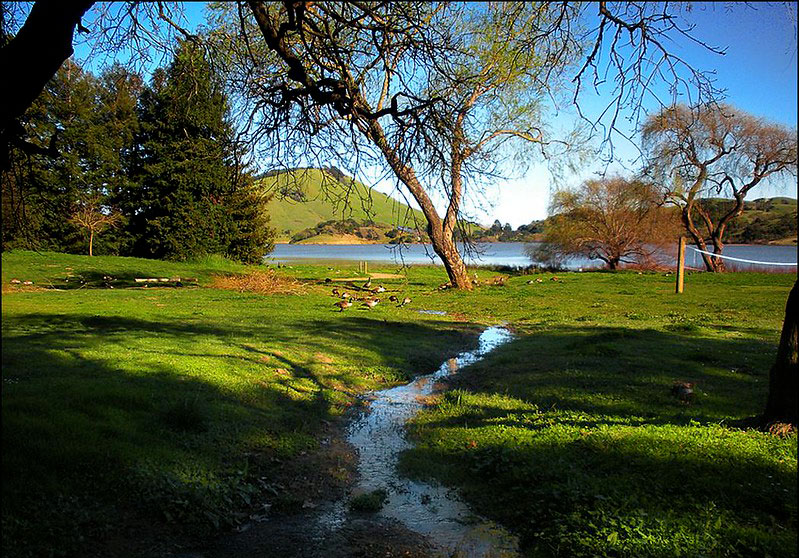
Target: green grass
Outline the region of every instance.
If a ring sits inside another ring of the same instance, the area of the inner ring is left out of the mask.
[[[135,259],[4,252],[2,313],[3,547],[11,555],[90,554],[94,543],[116,536],[115,525],[133,516],[198,533],[239,523],[261,501],[293,511],[304,502],[298,488],[278,482],[297,457],[319,448],[324,423],[342,417],[363,391],[389,385],[437,367],[444,358],[474,343],[475,324],[510,323],[516,337],[479,364],[459,372],[459,384],[416,421],[413,430],[420,444],[403,459],[404,471],[462,487],[476,511],[494,517],[521,535],[528,556],[793,556],[796,540],[796,436],[781,438],[733,427],[733,421],[761,412],[792,276],[747,273],[687,275],[684,295],[674,295],[674,278],[654,273],[565,273],[528,286],[529,276],[510,277],[506,286],[481,286],[473,293],[437,290],[446,278],[441,268],[414,266],[401,279],[373,280],[414,301],[403,309],[385,302],[374,309],[335,310],[324,278],[354,277],[356,264],[295,265],[281,271],[307,283],[297,295],[261,295],[208,288],[215,273],[246,270],[219,258],[183,264]],[[196,277],[201,288],[134,288],[133,277]],[[695,402],[684,406],[669,394],[676,380],[697,382]],[[34,289],[10,287],[11,278],[35,281]],[[113,275],[115,289],[103,288],[103,275]],[[446,315],[418,314],[421,309],[446,311]],[[481,269],[481,281],[498,275]]]
[[[221,269],[242,270],[216,261],[180,265],[129,258],[108,258],[13,252],[3,254],[2,342],[3,516],[3,547],[13,555],[42,555],[49,549],[84,548],[80,539],[100,539],[119,508],[197,530],[237,523],[256,493],[287,498],[293,487],[274,488],[280,462],[317,447],[321,424],[344,414],[360,392],[406,380],[411,374],[434,369],[447,356],[475,341],[475,328],[438,317],[404,313],[397,309],[336,313],[326,287],[307,287],[305,294],[267,296],[206,288],[125,288],[121,278],[193,275],[203,284]],[[32,280],[43,289],[34,291],[9,286],[10,279]],[[113,290],[99,287],[103,274],[113,275],[122,284]],[[77,289],[62,281],[68,272],[88,280]]]
[[[279,238],[288,240],[294,232],[315,226],[319,223],[334,219],[346,219],[350,218],[360,221],[371,221],[393,225],[405,225],[406,221],[412,223],[412,214],[423,223],[425,221],[420,211],[410,209],[407,205],[381,193],[371,189],[357,181],[345,186],[326,173],[318,169],[307,169],[263,178],[260,183],[271,192],[278,192],[269,205],[272,226],[277,230]],[[288,192],[301,191],[305,196],[302,202],[280,194],[284,189]]]
[[[562,283],[524,284],[521,278],[512,279],[501,298],[513,301],[501,314],[516,327],[516,338],[479,363],[460,372],[453,389],[414,421],[413,432],[420,445],[404,456],[403,469],[414,477],[431,477],[461,488],[476,510],[502,522],[521,535],[525,556],[796,556],[796,433],[786,439],[729,425],[763,411],[768,370],[774,358],[787,294],[793,278],[750,274],[723,275],[695,274],[687,278],[685,295],[673,295],[673,279],[658,274],[561,274]],[[683,404],[669,393],[674,381],[696,381],[696,397],[690,405]],[[468,299],[459,293],[451,297],[454,306],[465,307]],[[501,317],[475,300],[473,309]]]

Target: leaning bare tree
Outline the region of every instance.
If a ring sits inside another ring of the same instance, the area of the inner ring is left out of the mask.
[[[750,191],[767,181],[796,175],[797,163],[797,132],[783,126],[767,122],[728,105],[711,104],[694,107],[679,105],[666,108],[648,119],[643,128],[643,139],[650,158],[650,172],[661,178],[661,183],[674,185],[667,193],[673,202],[681,208],[681,216],[686,231],[700,250],[707,251],[709,241],[712,245],[714,255],[702,254],[707,271],[723,271],[725,267],[722,258],[724,233],[728,225],[744,212],[744,199]],[[715,219],[702,203],[702,199],[714,195],[731,195],[734,201],[721,216]]]
[[[465,3],[301,2],[266,3],[251,1],[229,10],[228,29],[237,33],[223,39],[241,50],[233,59],[242,64],[238,74],[249,97],[251,131],[266,155],[300,166],[321,153],[350,168],[364,162],[382,167],[422,209],[433,248],[442,261],[454,287],[470,289],[471,283],[454,239],[465,194],[478,189],[484,180],[507,171],[503,159],[527,145],[546,150],[556,139],[546,126],[544,116],[563,92],[578,102],[580,90],[587,85],[598,87],[610,75],[616,79],[611,102],[593,124],[604,125],[606,139],[615,127],[616,118],[624,106],[638,107],[663,75],[674,85],[692,84],[692,95],[705,96],[713,90],[708,79],[669,54],[662,46],[665,35],[689,33],[677,24],[665,4],[633,3]],[[435,206],[442,199],[443,214]]]

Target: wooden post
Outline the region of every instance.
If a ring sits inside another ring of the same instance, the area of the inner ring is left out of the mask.
[[[685,248],[686,246],[685,237],[680,236],[679,240],[677,262],[676,294],[683,293],[684,281],[684,270]]]
[[[367,274],[368,276],[368,262],[366,261],[363,262],[364,268],[364,274]]]

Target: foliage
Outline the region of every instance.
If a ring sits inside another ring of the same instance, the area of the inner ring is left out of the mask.
[[[12,149],[12,165],[8,173],[10,180],[3,179],[4,197],[3,230],[4,246],[19,245],[77,252],[86,250],[82,236],[68,221],[76,206],[91,200],[102,206],[111,206],[114,193],[128,186],[127,163],[133,137],[138,125],[135,107],[141,79],[116,65],[106,69],[99,79],[68,60],[21,119],[31,132],[30,143],[39,147],[41,152],[32,154]],[[118,252],[118,239],[111,234],[100,238],[97,247],[101,253]]]
[[[183,42],[169,67],[155,72],[151,86],[142,94],[140,115],[141,131],[132,171],[136,184],[120,194],[120,204],[130,217],[127,230],[133,240],[132,253],[140,256],[184,260],[204,254],[226,253],[248,262],[257,261],[268,249],[271,236],[265,226],[265,206],[268,200],[255,193],[241,169],[232,129],[227,119],[228,106],[220,81],[200,50],[191,43]]]
[[[649,117],[642,129],[643,142],[650,158],[649,173],[667,187],[667,195],[673,203],[681,208],[682,220],[687,232],[700,249],[707,250],[706,238],[713,244],[713,254],[722,254],[726,227],[742,214],[745,208],[744,199],[750,191],[761,184],[796,175],[797,161],[797,131],[755,117],[726,104],[691,106],[677,105],[665,108]],[[723,193],[731,195],[735,202],[716,219],[703,207],[702,198]],[[707,271],[724,271],[723,259],[702,254]]]
[[[730,222],[726,230],[726,239],[728,243],[737,244],[763,243],[787,239],[796,238],[797,234],[797,201],[791,198],[778,197],[774,198],[763,198],[744,202],[744,212],[736,219]],[[734,206],[734,200],[714,198],[705,198],[700,201],[702,207],[708,214],[712,221],[716,222]]]
[[[77,227],[85,229],[88,237],[88,255],[93,256],[93,242],[95,235],[110,227],[116,227],[122,217],[119,213],[113,212],[101,206],[101,199],[99,195],[95,195],[88,199],[80,202],[73,210],[69,222]]]
[[[620,263],[652,264],[655,254],[665,246],[673,243],[677,229],[676,215],[662,208],[662,198],[654,185],[640,181],[614,177],[586,181],[577,190],[561,190],[554,195],[551,211],[557,215],[548,222],[541,245],[531,255],[535,261],[557,261],[573,256],[583,256],[604,261],[610,270],[615,270]]]
[[[33,154],[13,149],[11,165],[3,180],[3,246],[50,248],[73,252],[85,251],[84,231],[94,252],[185,259],[214,252],[255,264],[271,249],[274,233],[269,226],[268,197],[255,187],[242,167],[241,154],[233,140],[233,130],[226,120],[227,102],[206,61],[185,44],[170,68],[157,71],[153,87],[144,89],[141,77],[117,65],[106,69],[99,78],[67,61],[22,119],[39,151]],[[99,236],[95,235],[108,219],[124,222],[124,226]],[[73,226],[80,213],[81,225]]]

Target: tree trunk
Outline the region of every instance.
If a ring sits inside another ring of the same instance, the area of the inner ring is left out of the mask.
[[[38,96],[46,84],[55,74],[64,61],[73,54],[72,42],[74,30],[81,18],[94,2],[88,1],[40,1],[35,2],[25,23],[14,38],[0,50],[0,74],[7,83],[13,83],[13,87],[4,87],[4,101],[0,106],[0,129],[6,129],[12,120],[22,115]]]
[[[722,254],[724,245],[722,239],[723,231],[716,231],[716,234],[712,235],[713,249],[714,254],[718,255]],[[726,267],[724,262],[722,258],[713,256],[711,259],[713,263],[714,269],[713,271],[718,272],[722,272],[726,271]]]
[[[687,231],[690,235],[694,243],[700,250],[707,251],[707,246],[703,237],[693,222],[693,219],[691,213],[692,205],[687,205],[682,208],[681,217]],[[701,256],[706,267],[706,270],[711,272],[720,271],[717,266],[717,262],[721,262],[721,258],[714,258],[702,252]]]
[[[92,231],[90,231],[89,242],[89,256],[93,256],[93,240],[94,232]]]
[[[452,235],[446,235],[444,231],[437,233],[428,227],[428,232],[430,232],[431,241],[434,251],[441,259],[451,283],[456,288],[470,290],[474,287],[468,276],[466,268]]]
[[[380,149],[389,165],[400,180],[418,203],[427,221],[427,229],[434,251],[441,259],[453,287],[461,289],[471,290],[473,286],[468,276],[464,262],[457,249],[454,239],[454,227],[451,223],[451,218],[441,219],[436,210],[431,200],[418,180],[414,170],[399,159],[396,150],[390,146],[380,125],[373,121],[363,129],[364,134]],[[453,210],[457,214],[457,200],[451,198],[449,211]]]
[[[769,378],[769,390],[764,417],[765,422],[784,422],[796,425],[798,408],[797,399],[799,392],[799,383],[796,379],[799,375],[799,280],[797,280],[790,292],[786,306],[786,313],[776,360],[770,371]]]

